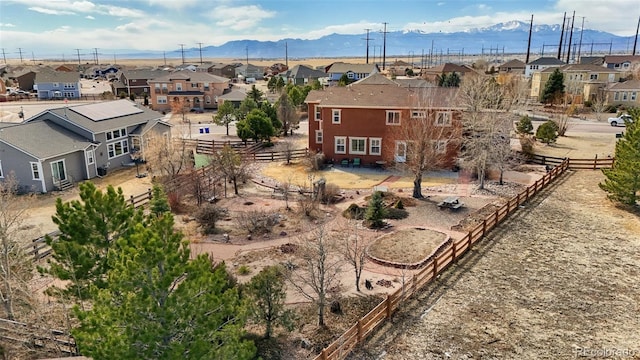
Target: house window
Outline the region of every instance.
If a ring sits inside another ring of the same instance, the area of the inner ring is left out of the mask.
[[[346,154],[346,137],[335,137],[334,140],[335,145],[335,149],[334,149],[336,154]]]
[[[176,91],[182,91],[182,84],[180,83],[176,83]]]
[[[204,89],[205,91],[209,91],[209,85],[210,87],[209,83],[204,83]]]
[[[60,87],[59,86],[59,84],[57,83],[53,83],[53,87],[56,88]]]
[[[354,73],[350,72],[347,73],[347,78],[350,79],[354,79],[355,75]]]
[[[623,69],[624,68],[626,69],[630,67],[630,63],[624,63],[623,65]]]
[[[191,88],[197,88],[198,87],[198,83],[191,83]]]
[[[614,101],[618,101],[619,99],[619,92],[614,92]]]
[[[167,97],[165,96],[158,96],[157,99],[157,103],[160,104],[167,104]]]
[[[622,92],[622,101],[627,101],[628,99],[628,93],[626,92]]]
[[[619,68],[620,66],[620,64],[614,64],[614,68]]]
[[[633,91],[635,92],[631,92],[630,100],[632,101],[636,101],[637,97],[637,92]]]
[[[438,112],[436,115],[436,126],[450,126],[451,124],[451,113],[449,112]]]
[[[350,137],[350,146],[349,153],[352,154],[366,155],[366,138],[362,137]]]
[[[386,114],[386,124],[389,125],[400,125],[400,112],[398,111],[387,111]]]
[[[426,112],[424,111],[412,111],[411,114],[411,118],[425,118],[426,116]]]
[[[315,130],[316,142],[317,143],[322,143],[323,141],[323,131],[321,130]]]
[[[167,85],[166,83],[162,83],[162,90],[165,91],[167,90]]]
[[[447,141],[445,140],[439,140],[434,143],[434,149],[437,154],[442,154],[446,152],[447,145]]]
[[[317,105],[315,108],[315,119],[316,121],[320,121],[321,119],[321,112],[319,107]]]
[[[598,74],[590,74],[590,80],[597,80],[598,78]]]
[[[121,137],[125,137],[127,135],[126,128],[121,128],[123,129],[119,129],[112,131],[106,133],[106,139],[109,140],[116,139]]]
[[[335,124],[340,124],[341,122],[341,110],[337,109],[333,109],[335,110],[332,110],[332,123]]]
[[[126,139],[112,143],[107,144],[108,156],[109,159],[129,153],[128,139]]]
[[[396,141],[394,160],[397,162],[403,163],[406,162],[407,148],[407,143],[404,141]]]
[[[40,165],[36,162],[30,162],[30,164],[32,175],[32,180],[41,180],[39,166]]]
[[[370,138],[369,141],[369,154],[372,155],[381,155],[381,138]]]
[[[92,149],[86,151],[87,164],[90,165],[94,163],[95,161],[94,150]]]

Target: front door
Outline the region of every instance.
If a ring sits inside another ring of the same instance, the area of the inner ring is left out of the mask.
[[[407,143],[404,141],[396,141],[396,147],[395,149],[394,160],[399,163],[403,163],[406,162]]]
[[[52,162],[51,165],[53,178],[54,182],[59,182],[63,180],[66,180],[66,170],[64,160],[58,160],[60,161]]]

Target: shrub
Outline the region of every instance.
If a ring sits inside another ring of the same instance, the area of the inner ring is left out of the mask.
[[[227,215],[227,211],[213,204],[207,203],[202,206],[194,215],[199,224],[203,227],[203,232],[206,234],[211,234],[215,233],[216,229],[216,222],[223,218]]]
[[[335,199],[339,196],[341,191],[339,187],[337,185],[333,184],[326,184],[325,187],[324,191],[321,195],[320,201],[324,204],[329,204],[333,203]]]
[[[395,203],[394,208],[399,209],[404,209],[404,205],[402,201],[403,200],[399,200]]]
[[[251,269],[246,265],[242,265],[238,267],[237,271],[239,275],[247,275],[251,273]]]
[[[583,104],[585,108],[591,108],[593,104],[594,103],[590,100],[585,100]]]
[[[407,218],[409,214],[408,213],[405,209],[395,208],[387,208],[385,212],[385,218],[387,219],[398,220],[402,219]]]
[[[279,214],[270,214],[264,211],[255,210],[255,211],[242,212],[235,219],[239,228],[246,229],[251,234],[265,234],[271,232],[272,228],[279,222]]]
[[[366,208],[361,207],[354,203],[351,203],[348,208],[344,210],[342,214],[345,218],[359,220],[363,220],[364,218],[364,214],[366,210]]]
[[[552,121],[547,121],[538,127],[536,134],[536,138],[545,144],[549,144],[555,142],[558,136],[557,132],[558,126]]]
[[[386,215],[386,210],[383,203],[382,194],[380,191],[376,191],[372,196],[367,207],[365,214],[365,220],[368,226],[372,228],[381,228],[384,224],[383,218],[384,219]]]
[[[521,145],[521,149],[524,154],[528,156],[532,156],[534,153],[534,141],[535,140],[530,137],[521,137],[519,140]]]
[[[520,135],[529,135],[533,133],[533,126],[531,121],[529,117],[525,115],[520,118],[516,125],[516,132]]]

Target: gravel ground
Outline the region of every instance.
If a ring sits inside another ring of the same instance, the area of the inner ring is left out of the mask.
[[[640,218],[612,206],[597,185],[603,178],[600,172],[583,171],[568,173],[526,205],[479,244],[459,262],[405,306],[352,357],[352,359],[569,359],[585,357],[640,359],[640,281]]]

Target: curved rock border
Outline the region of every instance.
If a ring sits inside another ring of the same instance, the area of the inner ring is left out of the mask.
[[[369,251],[370,247],[375,244],[376,241],[381,238],[399,232],[396,231],[383,235],[375,239],[367,248],[366,255],[369,260],[379,265],[402,269],[414,270],[421,268],[431,261],[443,251],[450,246],[451,246],[452,240],[450,235],[438,230],[437,230],[415,226],[410,229],[420,229],[436,231],[445,235],[446,237],[444,241],[433,251],[423,259],[418,262],[412,263],[404,263],[389,261],[372,256]]]

